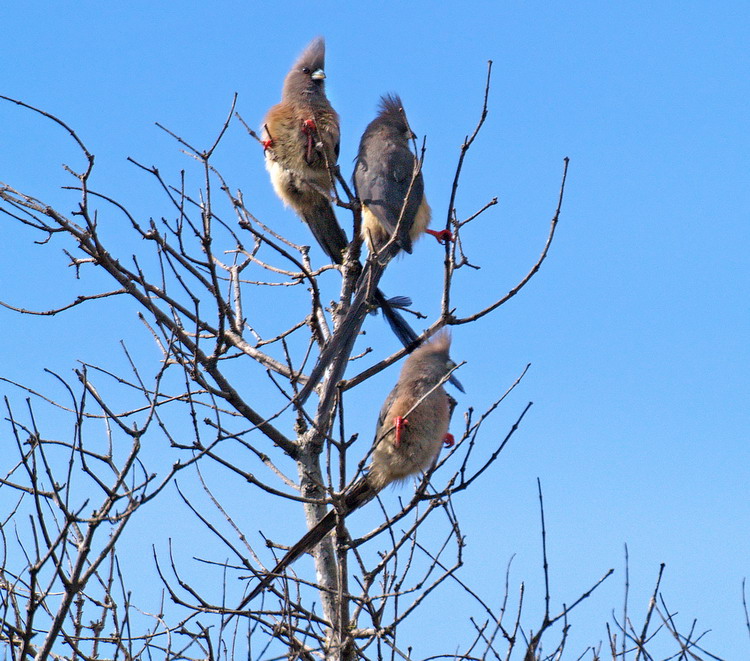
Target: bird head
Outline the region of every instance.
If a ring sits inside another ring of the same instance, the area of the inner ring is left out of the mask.
[[[395,94],[386,94],[381,97],[379,110],[379,114],[371,124],[372,129],[386,130],[392,133],[400,135],[403,139],[410,140],[416,138],[416,136],[411,129],[407,120],[400,97]]]
[[[285,78],[282,98],[286,100],[298,100],[299,95],[307,95],[324,94],[324,81],[326,77],[324,72],[325,60],[325,41],[321,36],[311,42],[295,62]]]
[[[451,334],[446,330],[441,330],[429,341],[421,345],[410,354],[403,367],[403,374],[416,375],[435,385],[451,371],[457,364],[451,359],[449,353],[451,341]],[[463,387],[456,381],[454,385],[463,393]]]

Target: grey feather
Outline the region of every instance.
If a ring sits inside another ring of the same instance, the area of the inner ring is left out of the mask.
[[[424,182],[415,157],[408,144],[414,134],[409,127],[399,96],[385,95],[382,99],[379,113],[366,129],[361,139],[354,174],[354,187],[363,207],[376,217],[380,228],[370,226],[363,228],[363,232],[369,232],[371,236],[364,235],[369,245],[378,251],[399,227],[397,239],[399,246],[407,253],[412,253],[413,230],[418,211],[424,200]],[[400,227],[397,221],[403,217]]]

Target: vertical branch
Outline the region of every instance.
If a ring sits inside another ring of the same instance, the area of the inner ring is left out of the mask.
[[[628,616],[629,584],[629,553],[627,544],[626,543],[624,548],[625,554],[625,584],[623,610],[623,627],[628,627]],[[623,635],[622,638],[621,651],[621,655],[624,660],[625,656],[627,636]]]
[[[488,114],[488,101],[491,81],[492,59],[488,62],[483,104],[479,120],[471,136],[466,136],[461,146],[459,157],[454,176],[447,211],[445,229],[450,231],[452,225],[456,219],[456,211],[455,207],[458,188],[465,158],[467,153],[477,136],[485,121]],[[449,318],[451,309],[450,288],[452,276],[452,266],[455,262],[455,248],[456,242],[445,241],[445,264],[443,292],[441,309],[443,318]]]
[[[638,649],[634,660],[637,661],[641,658],[642,654],[647,654],[645,647],[648,637],[648,629],[650,624],[651,618],[657,603],[657,598],[661,581],[665,568],[665,564],[661,563],[657,579],[652,596],[649,602],[648,610],[640,636],[634,639]]]
[[[545,590],[545,607],[544,622],[549,622],[550,608],[549,573],[549,567],[547,554],[546,535],[546,531],[543,499],[541,487],[541,481],[537,477],[538,496],[539,500],[541,524],[542,545],[543,559],[543,567]]]
[[[742,602],[745,620],[745,624],[748,631],[748,635],[750,636],[750,614],[748,613],[748,609],[746,597],[746,590],[745,588],[747,579],[743,578],[742,583]]]

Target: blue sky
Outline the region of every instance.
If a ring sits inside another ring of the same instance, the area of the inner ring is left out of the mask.
[[[534,262],[543,245],[556,202],[564,156],[571,160],[562,218],[548,260],[526,290],[487,319],[454,331],[454,359],[465,360],[459,409],[483,410],[531,362],[526,378],[484,432],[488,445],[505,433],[528,400],[535,404],[490,477],[455,503],[468,541],[466,580],[501,591],[506,563],[515,554],[511,583],[527,582],[538,608],[541,570],[536,478],[540,478],[545,496],[554,605],[570,601],[612,566],[617,574],[573,616],[575,642],[585,645],[605,638],[605,619],[622,603],[624,543],[630,549],[632,609],[644,609],[661,561],[667,563],[663,589],[670,606],[711,633],[702,641],[709,650],[730,660],[750,654],[740,595],[741,580],[750,573],[748,275],[750,54],[747,46],[750,12],[745,2],[594,3],[488,2],[440,5],[419,0],[411,3],[282,3],[163,3],[21,3],[3,8],[2,94],[42,107],[73,126],[97,158],[93,183],[144,217],[164,212],[158,189],[126,157],[172,172],[189,165],[173,140],[153,125],[158,121],[200,147],[211,144],[237,91],[239,112],[251,126],[259,126],[266,109],[278,100],[283,76],[300,50],[318,33],[327,37],[327,94],[342,117],[341,170],[349,175],[359,138],[383,92],[400,93],[414,130],[428,139],[424,176],[437,226],[443,223],[461,140],[472,131],[480,111],[487,60],[494,60],[489,118],[467,160],[458,198],[458,215],[467,216],[496,195],[500,203],[463,233],[464,249],[481,270],[461,274],[456,285],[459,313],[469,312],[511,289]],[[2,375],[43,387],[45,365],[66,372],[80,359],[107,363],[123,333],[142,338],[133,310],[103,307],[52,319],[24,318],[0,309]],[[81,164],[69,136],[35,116],[4,103],[0,107],[0,179],[53,201],[69,199],[58,188],[70,183],[59,164]],[[58,246],[32,247],[33,236],[2,219],[6,245],[0,269],[0,300],[37,307],[65,303],[77,289]],[[259,150],[236,123],[216,158],[255,214],[302,244],[310,241],[305,229],[272,195]],[[441,250],[425,239],[410,256],[392,264],[383,282],[386,292],[410,295],[422,310],[435,315],[439,303]],[[383,353],[396,347],[378,319],[371,319],[367,335],[382,339]],[[363,437],[371,434],[378,403],[354,422]],[[129,252],[140,249],[120,224],[107,229]],[[383,397],[396,375],[394,370],[373,384],[372,398]],[[432,651],[427,640],[417,658]]]

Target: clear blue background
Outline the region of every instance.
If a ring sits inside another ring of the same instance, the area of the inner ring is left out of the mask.
[[[237,91],[239,113],[254,127],[279,96],[282,78],[300,50],[318,33],[327,37],[327,94],[342,117],[342,171],[349,173],[359,136],[373,115],[380,93],[399,92],[416,133],[427,136],[426,187],[437,225],[443,225],[460,144],[479,117],[487,60],[494,60],[490,116],[468,157],[457,201],[459,216],[466,217],[496,195],[501,202],[463,232],[465,251],[481,271],[462,270],[457,282],[458,315],[468,313],[505,293],[527,272],[542,248],[557,199],[563,156],[572,159],[563,213],[549,259],[526,290],[487,319],[454,330],[454,358],[469,361],[459,375],[466,388],[453,428],[467,406],[481,412],[532,362],[527,377],[481,435],[488,447],[502,437],[529,399],[535,404],[493,472],[455,503],[468,541],[463,579],[500,601],[506,564],[514,553],[511,586],[527,581],[530,615],[541,613],[541,559],[536,477],[544,486],[554,610],[571,601],[611,566],[618,572],[572,616],[571,652],[606,638],[604,623],[623,601],[623,544],[630,549],[632,614],[642,617],[661,561],[667,564],[662,590],[686,631],[695,616],[708,649],[729,660],[750,655],[741,599],[741,580],[750,573],[750,447],[748,443],[748,291],[750,7],[738,2],[636,2],[312,3],[20,3],[4,5],[0,93],[42,107],[74,127],[97,158],[93,186],[124,202],[141,220],[167,211],[153,181],[125,160],[128,155],[171,174],[189,164],[174,141],[153,125],[157,120],[201,148],[211,145]],[[43,388],[45,365],[67,374],[77,359],[109,365],[120,338],[130,333],[144,341],[132,305],[103,304],[53,319],[26,318],[0,309],[2,375]],[[72,183],[59,164],[80,167],[82,161],[68,135],[40,118],[6,103],[0,105],[0,179],[52,202],[68,200],[58,187]],[[32,247],[33,235],[2,219],[4,248],[0,269],[0,300],[36,308],[65,304],[79,288],[58,245]],[[216,157],[255,214],[301,243],[311,242],[303,225],[272,196],[258,147],[234,124]],[[430,238],[388,269],[385,291],[410,295],[425,313],[438,311],[442,253]],[[436,627],[420,621],[410,639],[418,658],[469,640],[466,605],[444,589],[433,595],[428,612]],[[397,375],[394,369],[372,384],[372,405],[352,408],[349,425],[366,438],[371,432],[377,407]],[[379,319],[370,319],[367,336],[384,354],[397,347]],[[119,220],[107,228],[126,254],[143,249]],[[95,280],[82,286],[94,292],[107,286]]]

